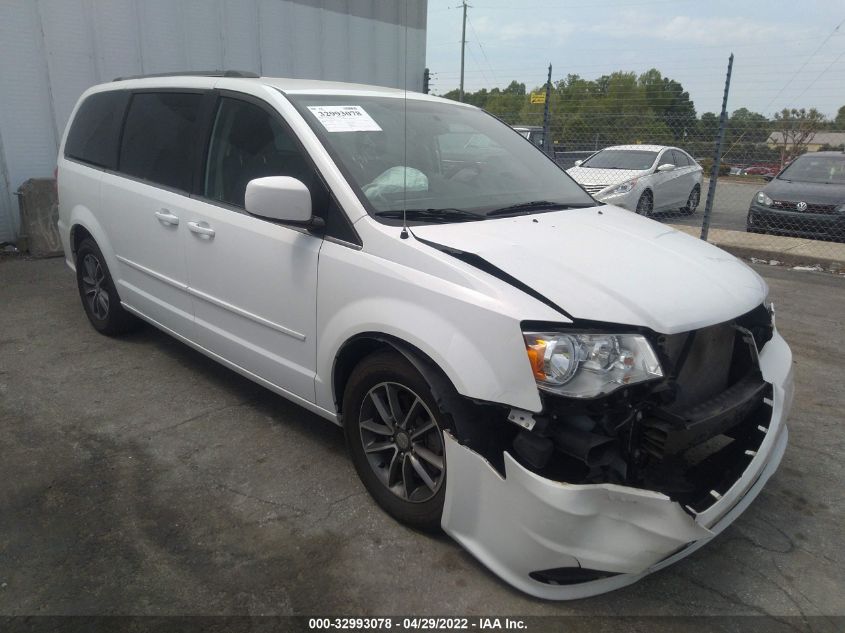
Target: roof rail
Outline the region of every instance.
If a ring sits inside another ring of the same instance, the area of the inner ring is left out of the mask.
[[[112,81],[119,81],[136,79],[177,76],[192,76],[215,77],[250,78],[259,78],[260,76],[254,72],[235,70],[212,70],[210,71],[181,71],[125,76],[116,77]]]

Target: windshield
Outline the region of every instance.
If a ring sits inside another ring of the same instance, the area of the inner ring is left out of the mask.
[[[657,156],[657,152],[653,151],[637,150],[619,150],[607,149],[599,152],[582,163],[581,167],[609,169],[638,170],[645,170],[651,168]]]
[[[780,179],[799,182],[818,183],[845,184],[845,153],[841,156],[830,155],[816,156],[805,154],[797,159],[784,170],[777,178]]]
[[[596,202],[559,167],[508,126],[480,110],[455,104],[387,97],[287,94],[329,151],[370,213],[381,218],[395,219],[402,209],[416,210],[407,217],[424,221],[462,221],[479,218],[506,208],[516,213],[537,212],[569,207],[596,206]]]

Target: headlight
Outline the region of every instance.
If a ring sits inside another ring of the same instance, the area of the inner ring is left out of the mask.
[[[755,199],[757,203],[766,206],[771,206],[773,202],[771,198],[761,191],[756,194]]]
[[[629,192],[636,186],[638,179],[635,178],[625,182],[617,186],[604,195],[609,195],[624,194]]]
[[[553,393],[576,398],[592,398],[626,386],[662,377],[662,368],[650,344],[644,336],[635,334],[607,334],[547,332],[524,332],[525,345],[533,373],[539,388]]]

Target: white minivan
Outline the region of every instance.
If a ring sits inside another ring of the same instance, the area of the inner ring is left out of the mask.
[[[751,503],[779,464],[787,442],[786,418],[792,399],[791,351],[776,329],[765,282],[743,262],[704,242],[613,206],[596,202],[545,154],[511,128],[478,108],[422,94],[362,85],[259,77],[231,72],[124,79],[93,87],[81,95],[62,141],[58,160],[59,224],[68,264],[76,273],[81,301],[94,329],[115,336],[146,321],[230,368],[343,427],[355,469],[376,502],[395,518],[418,529],[444,529],[497,575],[531,595],[553,599],[579,598],[618,588],[689,554],[723,530]]]

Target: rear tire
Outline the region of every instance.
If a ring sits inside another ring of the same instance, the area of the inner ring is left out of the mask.
[[[439,531],[444,504],[446,484],[445,446],[443,436],[445,422],[425,379],[405,357],[394,350],[376,353],[362,360],[352,373],[347,383],[342,402],[344,430],[349,451],[358,475],[371,496],[387,513],[408,526],[425,531]]]
[[[686,215],[692,215],[695,213],[696,209],[700,202],[700,188],[697,184],[690,193],[687,202],[685,206],[680,209],[681,212]]]
[[[120,299],[102,253],[94,240],[89,237],[82,240],[76,252],[76,271],[78,291],[86,314],[92,326],[101,334],[115,336],[136,330],[141,325],[141,321],[121,306]]]
[[[641,195],[637,203],[636,209],[636,213],[643,216],[648,217],[652,214],[653,208],[653,196],[650,190],[646,190]]]

